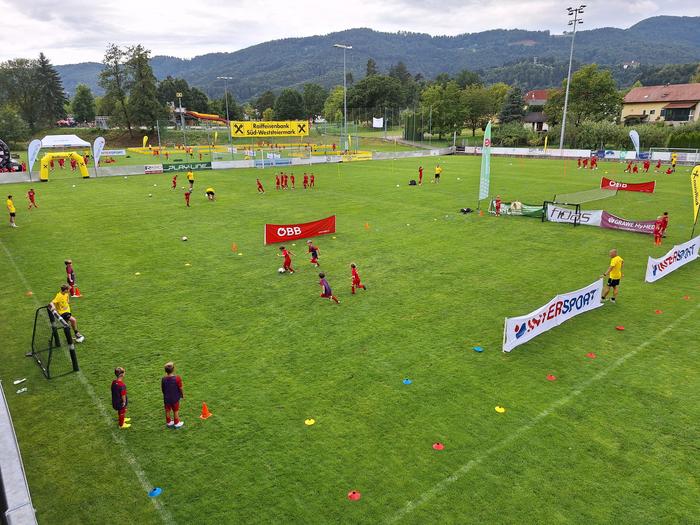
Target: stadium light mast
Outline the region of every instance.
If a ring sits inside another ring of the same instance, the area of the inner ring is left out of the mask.
[[[343,44],[334,44],[333,47],[343,49],[343,78],[344,100],[344,128],[343,126],[345,142],[344,145],[344,150],[347,151],[348,150],[347,133],[347,86],[346,63],[346,51],[352,49],[352,46]]]
[[[224,80],[225,84],[225,106],[226,112],[227,132],[229,140],[229,145],[231,153],[231,157],[233,161],[232,143],[231,130],[229,114],[228,95],[228,90],[227,86],[229,80],[233,80],[233,77],[225,76],[218,76],[217,79],[220,80]],[[213,158],[213,150],[211,154]]]
[[[577,25],[582,24],[583,20],[578,16],[583,14],[584,9],[587,5],[581,5],[577,8],[567,8],[569,17],[573,17],[573,19],[569,20],[568,25],[573,27],[571,46],[570,53],[570,58],[568,70],[564,104],[560,140],[559,146],[560,154],[563,148],[564,137],[565,135],[566,119],[570,86],[574,44]]]
[[[178,98],[180,114],[180,118],[181,126],[183,134],[183,144],[186,148],[187,147],[186,138],[185,127],[184,114],[181,101],[183,95],[181,92],[177,92],[176,97]]]

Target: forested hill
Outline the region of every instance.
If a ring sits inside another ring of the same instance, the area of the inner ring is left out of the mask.
[[[221,96],[224,85],[216,76],[232,76],[229,87],[238,100],[248,100],[268,89],[277,90],[287,87],[298,87],[307,82],[316,82],[328,87],[342,83],[342,51],[331,46],[335,43],[345,43],[354,46],[347,54],[349,70],[355,79],[363,78],[367,59],[374,58],[381,72],[400,61],[404,62],[410,72],[430,79],[441,73],[454,74],[464,69],[479,70],[488,78],[492,77],[490,70],[517,63],[535,63],[535,56],[542,67],[551,67],[552,85],[560,83],[560,65],[568,60],[570,37],[566,35],[553,35],[549,31],[495,30],[455,36],[433,36],[417,33],[382,33],[364,27],[325,35],[271,41],[231,53],[213,53],[186,60],[172,57],[154,56],[151,62],[158,80],[167,76],[182,77],[211,96]],[[660,16],[644,20],[627,29],[607,28],[578,31],[576,39],[576,60],[580,63],[596,63],[614,68],[635,61],[644,66],[700,62],[700,17],[682,17]],[[90,86],[96,93],[100,93],[97,80],[101,65],[96,62],[57,66],[67,90],[72,94],[77,84],[82,82]],[[544,80],[535,82],[519,81],[525,88],[542,87]],[[517,72],[506,70],[503,75],[518,76]]]

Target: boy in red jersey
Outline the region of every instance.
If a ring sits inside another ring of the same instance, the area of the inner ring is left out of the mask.
[[[306,173],[304,173],[303,180],[303,188],[306,189],[308,188],[309,180],[308,174]]]
[[[419,176],[419,185],[422,186],[423,172],[423,167],[421,166],[420,165],[418,170]]]
[[[582,162],[584,170],[585,169],[588,167],[588,163],[589,159],[588,158],[584,158]]]
[[[291,184],[293,191],[295,188],[295,178],[293,172],[290,176]]]
[[[333,301],[337,304],[340,304],[339,300],[332,294],[331,288],[328,282],[325,277],[325,273],[319,273],[319,277],[320,279],[319,284],[322,290],[320,296],[320,297],[324,298],[328,298],[328,299]]]
[[[319,255],[319,251],[317,247],[313,245],[312,241],[308,239],[307,243],[308,247],[308,251],[311,255],[311,259],[310,261],[312,265],[313,263],[316,267],[320,267],[318,260]]]
[[[637,174],[639,171],[637,164],[634,164],[632,172],[635,174]]]
[[[276,189],[276,190],[280,190],[281,184],[281,179],[280,175],[276,175],[275,179]]]
[[[661,216],[658,216],[654,224],[654,228],[653,232],[654,236],[654,243],[656,246],[660,246],[662,242],[663,224],[663,220]]]
[[[624,172],[632,173],[632,169],[633,161],[629,161],[626,168],[625,168]]]
[[[356,288],[360,288],[366,291],[366,286],[361,283],[360,277],[357,271],[355,263],[351,263],[351,271],[352,281],[351,288],[352,294],[356,294],[355,293]]]
[[[661,160],[659,159],[656,164],[655,168],[655,172],[659,172],[657,171],[661,169]]]
[[[161,388],[163,395],[166,421],[167,427],[176,428],[180,428],[185,424],[179,418],[179,401],[184,398],[183,384],[180,376],[174,374],[175,367],[173,362],[167,362],[164,367],[166,374],[161,381]],[[171,411],[173,417],[171,418]]]
[[[643,169],[644,173],[648,173],[648,172],[650,168],[650,161],[648,160],[644,160],[643,165]]]
[[[662,221],[661,225],[662,229],[661,234],[663,236],[665,236],[667,227],[668,227],[669,216],[667,211],[665,211],[661,217]]]
[[[63,158],[59,158],[58,161],[59,167],[62,171],[64,169],[65,163],[65,159]]]
[[[117,367],[114,371],[116,379],[112,381],[111,385],[112,407],[117,411],[118,417],[118,425],[120,429],[126,429],[130,427],[130,418],[126,418],[125,415],[127,408],[128,402],[126,385],[123,381],[125,370],[123,367]]]
[[[30,189],[27,194],[28,199],[29,201],[29,205],[28,209],[31,210],[33,206],[34,208],[38,208],[38,206],[35,201],[35,193],[32,187]]]
[[[669,175],[673,173],[673,172],[672,168],[669,167],[665,172],[668,176]]]
[[[261,182],[260,179],[256,179],[257,189],[258,193],[265,193],[265,191]]]
[[[171,189],[176,189],[177,187],[177,174],[175,174],[172,179],[172,184]]]
[[[283,269],[291,274],[295,273],[291,265],[292,265],[291,256],[295,254],[288,250],[282,245],[279,249],[281,252],[281,254],[284,258],[283,265]]]
[[[190,200],[191,190],[185,190],[184,195],[185,200],[186,204],[186,207],[190,207]]]
[[[315,177],[313,173],[310,176],[310,186],[312,189],[315,185]]]
[[[495,214],[496,216],[500,216],[501,204],[502,203],[500,195],[497,195],[495,201]],[[585,158],[584,161],[586,160]]]
[[[75,171],[77,167],[77,163],[75,159],[73,158],[71,158],[70,161],[71,170],[74,171]]]
[[[67,282],[70,288],[70,297],[78,297],[75,290],[75,274],[74,270],[72,266],[72,260],[67,258],[64,262],[65,266],[66,266]]]
[[[598,158],[594,156],[592,157],[591,158],[590,165],[590,169],[597,169],[598,159]]]
[[[582,160],[581,158],[577,158],[577,165],[578,169],[581,169],[582,165]]]

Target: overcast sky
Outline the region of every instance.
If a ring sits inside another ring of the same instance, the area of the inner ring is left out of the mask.
[[[498,28],[547,29],[557,34],[566,29],[567,18],[565,8],[571,4],[550,0],[286,0],[189,0],[117,0],[100,1],[78,0],[0,0],[2,27],[0,31],[0,61],[18,57],[35,57],[41,50],[56,64],[101,60],[107,43],[129,44],[142,43],[156,55],[169,55],[186,58],[211,52],[233,51],[273,39],[321,34],[357,27],[369,27],[376,30],[393,32],[403,30],[434,35],[469,33]],[[658,15],[700,16],[700,0],[607,0],[591,2],[585,12],[583,29],[609,26],[625,28],[645,18]]]

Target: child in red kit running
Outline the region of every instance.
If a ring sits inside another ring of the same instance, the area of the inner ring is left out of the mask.
[[[33,206],[34,208],[38,208],[38,206],[35,201],[35,192],[32,187],[30,189],[27,194],[27,195],[29,202],[29,208],[27,209],[31,210]]]
[[[317,247],[313,245],[312,241],[310,239],[308,242],[307,240],[308,249],[308,253],[312,254],[311,255],[311,260],[309,261],[317,267],[321,267],[318,261],[319,254],[319,251]]]
[[[320,279],[319,284],[322,290],[320,296],[320,297],[324,298],[328,298],[328,299],[333,301],[337,304],[340,304],[339,300],[332,294],[331,288],[328,282],[325,277],[325,273],[319,273],[319,277]]]
[[[125,417],[128,403],[126,386],[123,381],[125,370],[123,367],[117,367],[114,371],[116,379],[112,381],[111,385],[112,407],[117,411],[118,417],[118,425],[120,429],[126,429],[130,427],[130,418]]]
[[[655,172],[659,172],[657,171],[661,169],[661,160],[658,160],[655,167]]]
[[[366,286],[361,283],[361,280],[354,263],[351,263],[351,269],[352,283],[351,288],[352,294],[356,294],[355,293],[356,288],[360,288],[366,291]]]
[[[313,188],[315,185],[315,177],[313,173],[310,176],[310,188]]]
[[[578,169],[581,169],[582,165],[582,160],[583,159],[579,158],[577,160],[577,165]]]
[[[283,265],[283,269],[291,274],[295,273],[291,265],[292,264],[291,257],[294,254],[283,246],[278,249],[281,251],[281,254],[284,258]]]
[[[190,200],[191,190],[185,190],[184,195],[185,200],[187,208],[188,207],[190,207]]]
[[[306,189],[308,188],[309,180],[308,174],[306,173],[304,173],[303,180],[303,188]]]
[[[660,246],[662,242],[663,226],[663,219],[660,215],[656,220],[654,224],[654,228],[653,232],[654,236],[654,242],[656,246]]]
[[[177,187],[177,174],[173,176],[172,180],[172,184],[171,188],[174,189],[178,188]]]
[[[633,167],[632,171],[635,175],[636,174],[639,172],[639,169],[636,163]]]
[[[265,191],[261,182],[259,179],[256,179],[257,189],[258,193],[265,193]]]
[[[293,172],[290,176],[291,183],[292,189],[295,189],[295,178],[293,174]]]
[[[185,424],[179,418],[179,401],[184,398],[183,384],[180,376],[174,374],[175,366],[173,362],[167,362],[164,367],[166,374],[161,381],[161,388],[163,395],[165,411],[166,421],[167,426],[173,428],[180,428]]]

